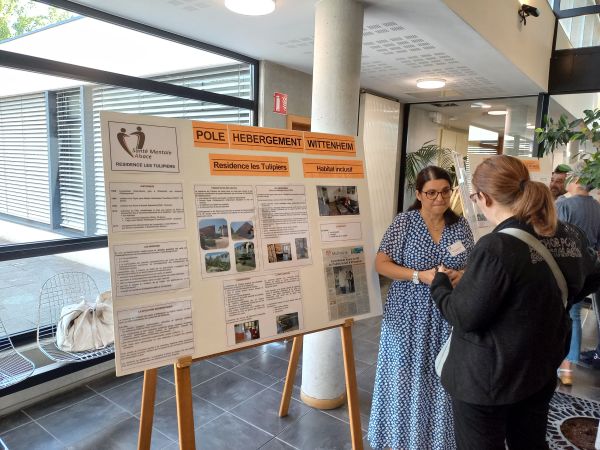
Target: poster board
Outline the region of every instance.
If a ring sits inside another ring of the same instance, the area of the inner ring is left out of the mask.
[[[371,217],[363,154],[354,137],[201,122],[108,112],[101,112],[108,231],[114,313],[117,375],[123,375],[163,366],[185,356],[204,357],[341,324],[348,318],[361,319],[382,314],[378,277],[373,266],[375,255],[370,223]]]
[[[454,161],[457,168],[458,185],[464,209],[464,214],[470,226],[476,241],[493,230],[495,226],[489,222],[480,210],[477,205],[470,200],[469,195],[474,192],[471,183],[472,175],[479,164],[492,155],[469,153],[467,157],[468,161],[468,169],[464,160],[460,157],[454,156]],[[548,155],[542,158],[518,156],[528,169],[531,179],[548,185],[551,175],[552,169],[552,157]]]

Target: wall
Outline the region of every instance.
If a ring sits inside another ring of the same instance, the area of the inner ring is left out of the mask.
[[[259,90],[259,116],[258,125],[263,127],[274,128],[286,128],[286,115],[279,114],[273,112],[273,93],[278,92],[283,93],[288,95],[288,114],[293,115],[305,116],[309,117],[311,113],[312,83],[312,77],[311,75],[276,64],[269,61],[261,61],[260,65],[261,79]]]
[[[548,77],[554,30],[554,16],[547,0],[527,0],[527,4],[534,6],[540,10],[540,17],[527,17],[527,26],[522,26],[518,12],[521,2],[514,0],[443,0],[452,10],[526,75],[539,86],[541,90],[546,91],[548,86]]]

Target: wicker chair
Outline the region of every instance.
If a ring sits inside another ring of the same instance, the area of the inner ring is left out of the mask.
[[[14,348],[13,344],[7,332],[1,319],[0,320],[0,389],[2,389],[19,382],[29,377],[35,368],[34,363],[24,356]],[[0,445],[0,450],[2,450],[2,445]]]
[[[79,303],[82,299],[93,300],[98,296],[99,291],[95,282],[92,277],[85,273],[79,272],[64,272],[49,278],[42,286],[39,297],[39,307],[37,333],[37,339],[40,350],[50,359],[60,362],[79,362],[86,361],[114,353],[114,344],[101,349],[76,352],[68,352],[59,349],[56,344],[56,326],[60,318],[62,308],[67,305]]]

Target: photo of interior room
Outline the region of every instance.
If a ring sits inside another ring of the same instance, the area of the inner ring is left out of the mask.
[[[360,214],[357,190],[356,186],[317,186],[317,193],[319,205],[319,216],[356,215]]]

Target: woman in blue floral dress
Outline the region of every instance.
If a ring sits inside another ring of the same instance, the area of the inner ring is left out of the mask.
[[[451,180],[447,172],[437,166],[428,166],[418,174],[416,184],[416,201],[407,212],[398,214],[384,235],[375,262],[376,271],[394,280],[389,290],[383,314],[381,336],[368,436],[371,446],[375,449],[386,448],[410,450],[446,450],[455,448],[451,403],[434,371],[434,362],[437,354],[450,333],[450,329],[430,297],[430,285],[438,265],[449,270],[451,280],[455,285],[459,281],[469,253],[474,245],[472,233],[465,219],[456,215],[450,208]]]

